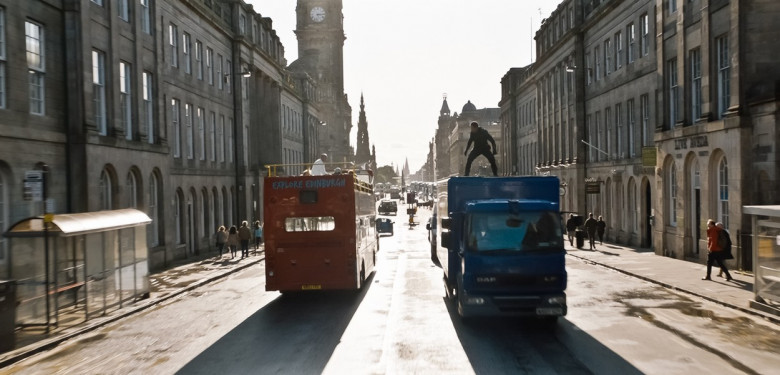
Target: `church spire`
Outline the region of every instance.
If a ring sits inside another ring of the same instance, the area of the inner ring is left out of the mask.
[[[365,111],[364,95],[361,92],[360,107],[357,134],[356,153],[355,160],[356,164],[362,164],[371,161],[371,154],[369,138],[367,126],[367,121]]]

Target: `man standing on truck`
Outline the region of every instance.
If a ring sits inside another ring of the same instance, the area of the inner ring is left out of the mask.
[[[464,155],[468,155],[465,170],[465,176],[469,176],[471,165],[474,160],[479,156],[482,155],[486,157],[490,163],[493,175],[497,177],[497,167],[494,155],[497,154],[496,142],[486,129],[480,127],[477,122],[471,122],[471,133]],[[473,142],[474,143],[474,147],[470,153],[467,152]],[[490,147],[488,144],[488,140],[492,145],[492,153]]]

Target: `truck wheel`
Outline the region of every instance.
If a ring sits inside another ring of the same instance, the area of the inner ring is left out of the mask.
[[[466,313],[464,307],[462,300],[463,295],[464,295],[461,282],[462,281],[458,280],[457,291],[456,300],[457,298],[457,310],[462,322],[467,325],[471,320]]]

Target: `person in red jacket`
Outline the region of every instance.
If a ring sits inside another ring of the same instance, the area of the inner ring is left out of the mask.
[[[707,269],[706,276],[701,280],[711,280],[711,272],[713,264],[717,262],[718,265],[725,274],[728,282],[729,281],[733,280],[728,270],[725,265],[723,254],[724,256],[723,246],[720,240],[720,233],[721,229],[716,226],[714,220],[710,219],[707,223],[708,253]]]

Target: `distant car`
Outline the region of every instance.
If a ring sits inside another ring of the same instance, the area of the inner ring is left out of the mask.
[[[378,209],[378,213],[381,215],[385,215],[390,214],[396,215],[398,210],[397,206],[397,202],[393,200],[382,200],[379,205]]]
[[[378,234],[387,233],[388,233],[392,236],[394,234],[394,230],[393,226],[394,222],[389,219],[385,218],[379,218],[377,219],[376,220],[376,229]]]

